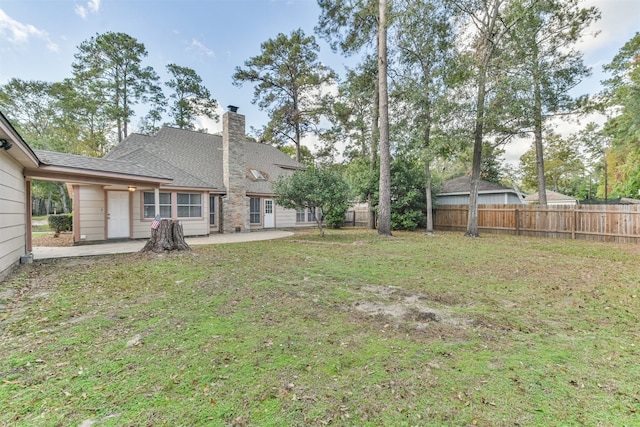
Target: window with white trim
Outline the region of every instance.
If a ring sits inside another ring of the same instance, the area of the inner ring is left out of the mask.
[[[145,219],[152,219],[156,217],[155,208],[155,192],[143,192],[143,214]],[[159,213],[162,218],[172,218],[171,209],[171,193],[159,192]]]
[[[202,194],[198,193],[177,193],[177,218],[198,218],[202,217]]]
[[[259,198],[250,198],[250,224],[260,224],[261,220],[261,199]]]
[[[306,210],[304,209],[297,209],[296,212],[296,222],[301,223],[301,222],[305,222],[306,212]]]

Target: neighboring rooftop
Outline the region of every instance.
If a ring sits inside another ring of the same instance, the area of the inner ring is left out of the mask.
[[[557,203],[562,202],[577,203],[577,199],[573,197],[549,190],[545,191],[548,203]],[[537,191],[536,193],[526,196],[524,200],[526,204],[527,203],[535,203],[539,202],[539,194]]]
[[[462,176],[460,177],[448,180],[443,183],[443,187],[440,193],[441,195],[446,194],[466,194],[470,193],[471,183],[471,176]],[[514,189],[495,183],[483,180],[478,181],[478,192],[502,192],[511,191],[516,192]]]

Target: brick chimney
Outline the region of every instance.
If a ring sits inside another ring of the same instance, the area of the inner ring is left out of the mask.
[[[249,216],[249,199],[246,195],[246,183],[245,134],[245,116],[237,113],[237,107],[229,106],[227,111],[223,116],[223,176],[227,194],[222,198],[222,233],[250,232]]]

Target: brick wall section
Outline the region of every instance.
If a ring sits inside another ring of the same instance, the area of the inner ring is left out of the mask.
[[[224,114],[223,119],[223,166],[224,182],[227,194],[222,199],[223,214],[222,219],[222,233],[250,232],[249,213],[249,199],[246,195],[246,178],[245,139],[245,116],[229,111]]]

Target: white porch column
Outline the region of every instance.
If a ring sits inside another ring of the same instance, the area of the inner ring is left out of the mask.
[[[159,197],[160,191],[159,193],[159,188],[155,188],[154,191],[154,201],[155,207],[154,205],[155,212],[155,216],[159,215],[160,213],[160,208]]]

